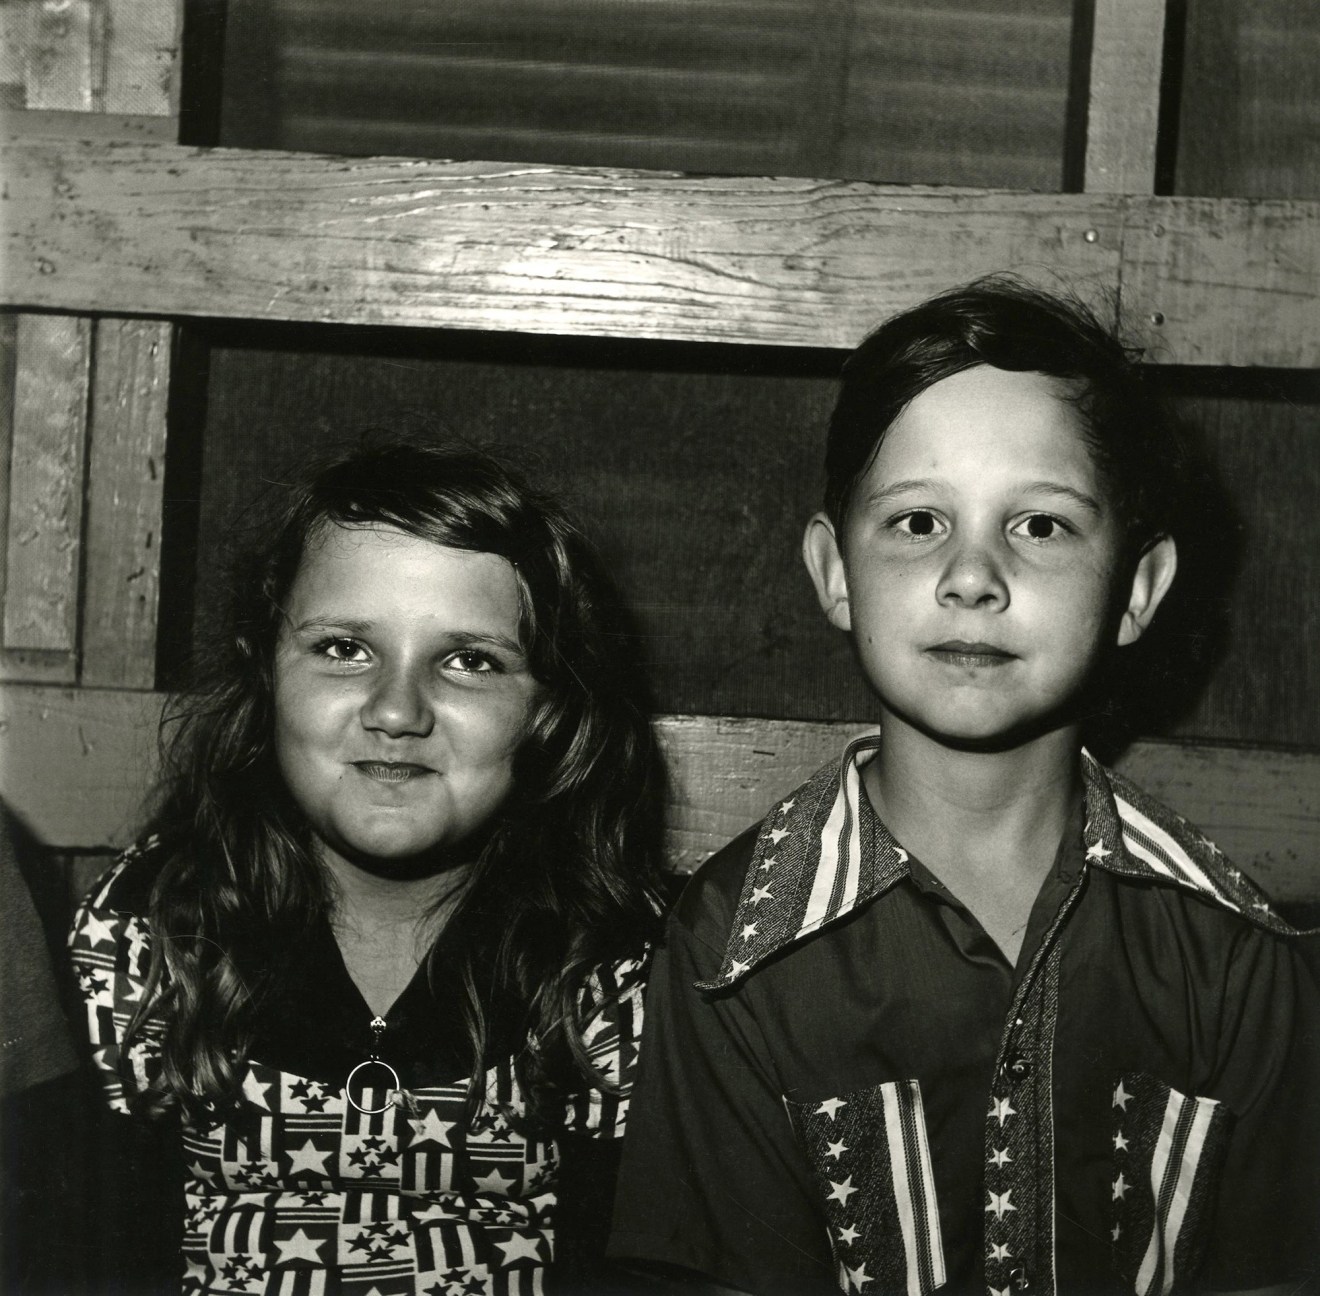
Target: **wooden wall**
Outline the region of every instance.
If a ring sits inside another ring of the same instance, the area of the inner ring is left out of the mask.
[[[1207,490],[1208,576],[1195,590],[1202,612],[1235,600],[1222,663],[1205,693],[1165,729],[1191,746],[1138,745],[1131,757],[1144,769],[1197,771],[1205,817],[1294,899],[1315,893],[1316,682],[1305,633],[1317,614],[1315,386],[1320,260],[1314,162],[1299,132],[1317,75],[1306,39],[1278,40],[1285,7],[1094,0],[1063,42],[1057,3],[822,6],[866,14],[852,45],[818,49],[813,0],[766,0],[771,65],[847,67],[846,91],[808,121],[774,75],[758,81],[756,127],[712,90],[700,132],[644,106],[646,94],[694,84],[682,59],[714,48],[671,23],[665,77],[599,76],[619,51],[585,45],[597,86],[636,87],[652,130],[563,128],[535,141],[539,158],[597,163],[582,171],[528,163],[528,134],[487,119],[476,135],[510,163],[346,159],[170,146],[177,92],[159,74],[174,58],[156,0],[81,0],[57,12],[28,0],[0,0],[0,29],[22,33],[25,57],[0,61],[0,101],[23,111],[1,123],[3,304],[21,311],[0,332],[0,411],[11,416],[5,526],[0,708],[0,786],[57,846],[106,848],[123,837],[151,770],[142,724],[160,705],[153,648],[163,608],[167,667],[214,625],[221,537],[254,487],[299,456],[353,443],[361,425],[435,420],[450,433],[530,453],[597,531],[646,627],[662,703],[693,741],[677,744],[676,857],[690,865],[777,776],[720,782],[721,725],[756,753],[738,713],[798,763],[870,710],[841,642],[821,627],[795,557],[800,523],[816,502],[822,424],[839,358],[882,315],[977,272],[1007,267],[1121,306],[1180,405],[1205,428],[1222,492]],[[278,145],[311,75],[321,125],[369,108],[370,130],[338,135],[343,147],[424,152],[408,125],[364,101],[350,7],[319,28],[294,0],[235,0],[231,13],[274,12],[266,56],[228,79],[231,143]],[[601,161],[696,167],[716,144],[727,176],[770,168],[807,179],[735,179],[599,170]],[[489,106],[523,112],[491,68],[469,81],[481,102],[443,111],[456,140]],[[906,188],[840,182],[853,176],[1085,189],[1082,194]],[[752,46],[738,40],[707,85],[733,93]],[[499,23],[521,0],[451,8],[457,22]],[[395,37],[436,12],[425,5],[370,22]],[[911,134],[925,106],[943,113],[936,146]],[[1003,39],[949,36],[973,10]],[[534,42],[514,58],[513,78],[541,75]],[[1180,193],[1245,194],[1244,200],[1154,198],[1176,182]],[[1049,30],[1021,60],[1023,17]],[[540,114],[603,111],[590,97]],[[242,74],[261,83],[240,112]],[[166,393],[174,414],[162,470]],[[735,163],[741,131],[759,148]],[[177,339],[164,319],[195,320]]]

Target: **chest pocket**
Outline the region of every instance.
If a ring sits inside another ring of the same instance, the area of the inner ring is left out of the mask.
[[[919,1083],[910,1080],[890,1082],[836,1097],[802,1103],[785,1098],[789,1117],[805,1152],[826,1215],[839,1286],[844,1291],[904,1292],[916,1296],[933,1291],[946,1282],[938,1208]]]
[[[1112,1109],[1114,1122],[1111,1209],[1114,1256],[1126,1288],[1140,1296],[1165,1296],[1186,1288],[1202,1261],[1233,1117],[1219,1100],[1185,1095],[1146,1073],[1123,1074],[1114,1091]]]

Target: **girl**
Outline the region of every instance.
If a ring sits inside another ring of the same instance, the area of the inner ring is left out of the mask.
[[[547,1272],[571,1289],[590,1282],[605,1231],[640,1019],[641,960],[657,921],[656,757],[633,663],[598,561],[564,514],[487,456],[398,444],[343,459],[296,489],[243,580],[227,658],[213,688],[193,700],[169,747],[171,782],[150,832],[84,903],[71,938],[104,1088],[117,1111],[174,1123],[182,1147],[184,1292],[540,1292]]]

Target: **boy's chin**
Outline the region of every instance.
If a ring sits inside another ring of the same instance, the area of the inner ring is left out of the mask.
[[[1070,707],[1031,716],[1006,717],[977,715],[947,716],[909,715],[888,708],[890,721],[897,720],[940,746],[952,751],[982,754],[1008,753],[1025,747],[1041,739],[1066,730],[1076,730],[1078,723],[1075,708]]]

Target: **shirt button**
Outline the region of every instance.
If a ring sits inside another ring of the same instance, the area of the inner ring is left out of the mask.
[[[1029,1292],[1032,1288],[1032,1283],[1028,1271],[1023,1267],[1017,1267],[1010,1272],[1009,1283],[1012,1290],[1016,1292]]]
[[[1002,1063],[1001,1073],[1008,1081],[1013,1082],[1025,1080],[1031,1074],[1033,1067],[1031,1059],[1021,1052],[1015,1051],[1007,1055]]]

